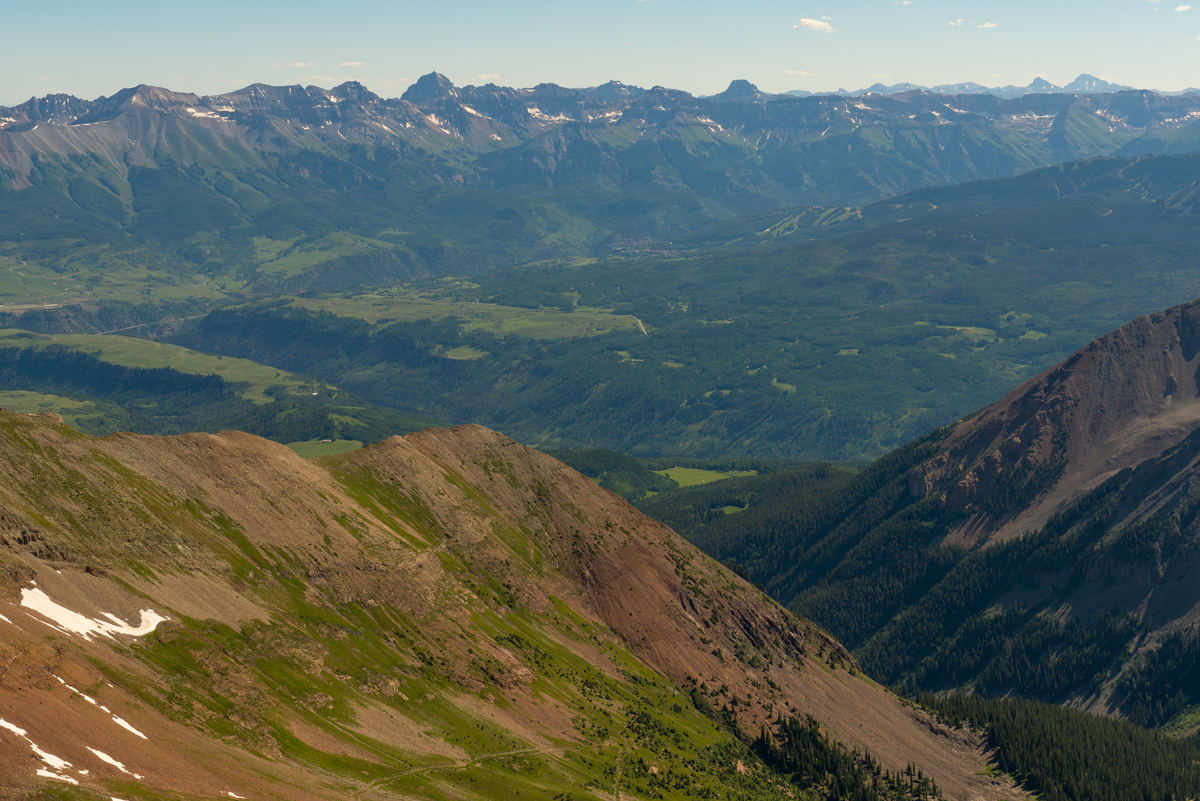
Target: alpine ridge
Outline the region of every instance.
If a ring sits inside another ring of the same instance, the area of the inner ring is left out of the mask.
[[[441,798],[448,791],[486,798],[552,798],[573,791],[683,795],[718,786],[739,798],[786,798],[787,791],[729,730],[756,732],[780,715],[811,714],[835,737],[871,753],[894,773],[917,763],[953,798],[1022,796],[1008,782],[985,775],[983,745],[970,733],[943,728],[867,679],[844,649],[816,627],[789,614],[665,528],[553,459],[477,426],[429,430],[335,457],[305,461],[286,448],[245,434],[86,437],[51,418],[0,413],[0,568],[3,572],[0,715],[0,784],[18,797],[41,784],[124,796],[152,792],[187,798]]]
[[[1120,153],[1157,152],[1140,144],[1161,130],[1188,129],[1200,116],[1200,96],[1163,94],[1099,83],[1088,75],[1066,88],[1031,85],[1029,93],[1007,98],[961,91],[963,87],[803,97],[766,94],[744,79],[733,81],[725,92],[705,98],[659,86],[648,90],[612,82],[591,89],[572,89],[550,84],[518,89],[493,85],[457,87],[436,71],[420,78],[397,99],[384,99],[353,80],[327,90],[319,87],[252,85],[223,95],[201,96],[142,85],[90,101],[57,93],[0,110],[0,166],[12,171],[15,186],[25,186],[34,158],[90,154],[113,160],[132,142],[131,163],[140,167],[168,154],[177,161],[218,168],[244,147],[264,153],[331,147],[421,148],[453,155],[451,161],[498,158],[492,153],[535,148],[546,133],[562,127],[586,129],[603,150],[620,151],[635,145],[628,136],[751,150],[736,157],[750,160],[782,202],[860,203],[926,185],[1004,176],[1073,158]],[[940,173],[921,180],[897,175],[874,188],[817,189],[786,177],[789,171],[808,170],[801,162],[847,145],[878,151],[882,145],[865,131],[877,131],[889,141],[887,159],[915,159]],[[1069,144],[1056,141],[1055,132],[1067,126]],[[965,154],[981,163],[972,168],[961,160]],[[540,177],[559,182],[552,167]],[[1078,94],[1083,85],[1106,90]],[[118,140],[113,125],[131,136]],[[180,135],[192,140],[186,144],[171,141]]]

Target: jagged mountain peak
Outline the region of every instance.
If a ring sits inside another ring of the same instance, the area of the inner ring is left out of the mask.
[[[1063,87],[1063,91],[1070,92],[1090,93],[1128,91],[1134,89],[1134,87],[1122,85],[1084,73],[1080,75],[1073,81]]]
[[[747,80],[741,79],[734,79],[725,91],[707,98],[715,102],[757,102],[771,98],[771,95],[761,92],[756,85]]]
[[[147,112],[184,114],[187,108],[201,104],[201,97],[188,93],[178,93],[164,88],[143,84],[133,87],[124,89],[107,98],[103,97],[96,100],[73,122],[82,123],[91,123],[111,119],[125,113],[139,114]]]
[[[584,90],[586,94],[599,100],[610,101],[634,98],[644,94],[645,90],[635,86],[626,85],[616,80],[611,80],[599,86]]]
[[[736,93],[757,93],[758,89],[756,85],[745,79],[733,79],[730,83],[725,92]]]
[[[852,94],[859,95],[873,94],[892,95],[910,92],[928,92],[929,88],[915,84],[906,82],[891,85],[887,85],[877,82],[866,89]]]
[[[1062,88],[1039,76],[1033,79],[1027,86],[1027,90],[1033,93],[1052,93],[1062,91]]]
[[[382,99],[358,81],[347,81],[333,88],[330,92],[331,98],[336,98],[335,102],[373,103]]]
[[[56,93],[39,97],[34,97],[9,109],[17,117],[30,121],[44,120],[62,124],[70,123],[87,111],[92,104],[88,101],[67,94]]]
[[[449,97],[457,97],[458,93],[452,81],[443,74],[436,72],[431,72],[422,76],[403,93],[401,99],[414,103]]]

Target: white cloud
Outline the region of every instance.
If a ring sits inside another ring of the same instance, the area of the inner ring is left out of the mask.
[[[811,30],[830,33],[834,32],[834,28],[827,22],[822,20],[807,18],[802,18],[798,23],[793,25],[793,29],[800,29]]]
[[[315,62],[310,62],[295,61],[286,63],[288,67],[297,68],[301,68],[313,66],[315,65]]]
[[[790,76],[811,76],[812,74],[807,72],[803,70],[784,70],[779,74]]]
[[[894,5],[903,6],[913,5],[914,0],[895,0]]]
[[[888,79],[889,76],[884,74],[873,74],[869,76],[872,78],[879,79]]]
[[[344,62],[341,62],[338,66],[346,68],[348,67],[351,68],[361,67],[365,65],[365,62],[357,61],[348,61]]]
[[[977,28],[986,29],[994,28],[999,27],[998,23],[989,22],[987,23],[980,24],[976,26]]]
[[[948,25],[954,27],[959,27],[963,26],[964,22],[963,18],[959,18],[959,19],[949,22]]]
[[[497,74],[480,74],[474,77],[475,80],[494,82],[500,79],[500,76]]]
[[[1191,10],[1192,6],[1185,4],[1180,4],[1175,9],[1176,12],[1185,12]]]

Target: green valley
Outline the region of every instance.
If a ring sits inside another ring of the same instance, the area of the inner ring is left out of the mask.
[[[1191,76],[1198,10],[1151,1],[1117,9],[887,3],[680,9],[664,0],[609,5],[301,3],[10,8],[0,80],[0,120],[0,800],[60,801],[1195,801],[1200,791],[1200,94]],[[1033,70],[1073,70],[1080,59],[1158,90],[1083,73],[1068,84]]]
[[[1176,214],[1178,175],[1195,166],[1191,156],[1168,162],[1109,160],[963,188],[941,189],[868,207],[871,217],[899,216],[915,206],[927,213],[832,239],[751,245],[671,256],[535,265],[458,280],[412,285],[422,304],[390,306],[373,293],[276,300],[218,310],[181,328],[170,340],[192,348],[244,357],[321,377],[376,402],[452,421],[479,420],[541,447],[598,446],[639,456],[746,457],[852,460],[871,458],[978,408],[1129,318],[1200,295],[1190,255],[1200,235],[1192,215]],[[545,340],[528,329],[494,322],[495,306],[563,322],[586,309],[580,329],[599,335]],[[432,356],[464,345],[475,358],[455,365]],[[1064,181],[1080,193],[1062,195]]]

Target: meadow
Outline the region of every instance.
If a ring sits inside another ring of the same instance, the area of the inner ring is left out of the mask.
[[[356,295],[313,298],[285,298],[295,307],[317,312],[325,311],[340,316],[363,320],[374,325],[385,325],[392,322],[410,322],[456,318],[464,331],[484,333],[499,337],[516,336],[534,339],[562,339],[638,330],[638,323],[632,316],[613,314],[611,310],[566,305],[570,298],[558,298],[563,307],[523,308],[475,300],[467,301],[452,299],[442,287],[445,282],[440,282],[427,289],[396,288]]]
[[[244,359],[202,353],[166,343],[124,336],[79,334],[37,334],[11,329],[0,329],[0,347],[29,347],[40,348],[58,346],[91,354],[108,363],[129,367],[144,368],[167,367],[182,373],[194,375],[216,375],[237,386],[238,393],[247,400],[261,404],[274,402],[275,398],[266,391],[271,387],[282,387],[291,394],[314,396],[333,393],[332,387]]]
[[[750,470],[744,471],[723,471],[683,467],[677,467],[653,471],[674,481],[682,488],[702,485],[730,478],[745,476],[756,475],[757,471]]]

